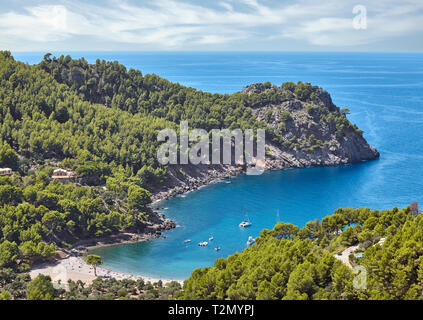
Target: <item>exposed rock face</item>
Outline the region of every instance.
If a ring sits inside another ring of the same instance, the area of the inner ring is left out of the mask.
[[[255,84],[242,90],[247,94],[256,93],[261,88],[261,93],[272,90],[292,98],[279,104],[268,104],[253,108],[253,112],[258,119],[266,123],[282,136],[284,144],[281,148],[268,141],[268,151],[273,155],[268,160],[274,168],[287,167],[297,167],[323,165],[336,165],[376,159],[380,156],[375,148],[369,145],[358,128],[350,123],[346,117],[346,112],[334,105],[329,94],[320,88],[312,87],[311,92],[312,99],[300,100],[289,91],[279,88],[266,89],[262,86]]]
[[[342,110],[334,105],[328,92],[320,88],[306,84],[277,87],[266,84],[255,83],[245,88],[240,92],[248,97],[246,104],[251,109],[257,120],[264,122],[273,129],[278,140],[272,141],[266,137],[266,153],[267,169],[272,170],[297,167],[326,166],[344,164],[379,158],[379,154],[375,148],[369,145],[358,128],[350,123],[346,116],[348,110]],[[154,191],[153,200],[165,198],[190,191],[217,179],[233,176],[244,172],[244,168],[238,166],[210,165],[184,165],[169,167],[169,180],[158,189]]]
[[[217,179],[222,179],[232,177],[237,175],[243,173],[243,167],[226,165],[194,165],[190,164],[180,166],[176,165],[170,166],[168,172],[168,178],[165,184],[154,190],[152,198],[153,201],[164,199],[191,191],[208,184]]]
[[[248,94],[255,93],[257,94],[262,93],[266,91],[266,87],[261,83],[255,83],[245,87],[242,91],[242,93]]]

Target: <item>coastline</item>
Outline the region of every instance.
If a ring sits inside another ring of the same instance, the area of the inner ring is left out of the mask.
[[[200,165],[200,170],[194,174],[192,174],[192,165],[187,165],[188,169],[184,177],[175,179],[175,172],[180,171],[179,167],[171,171],[170,176],[174,181],[170,185],[155,191],[151,198],[153,202],[149,205],[155,210],[154,205],[164,200],[180,195],[188,193],[223,179],[231,178],[245,173],[242,167],[226,165]]]
[[[32,267],[29,272],[32,279],[39,274],[47,275],[51,277],[53,282],[60,280],[60,284],[66,284],[69,279],[76,281],[80,280],[84,282],[91,283],[95,278],[93,268],[87,265],[82,258],[82,255],[96,248],[149,241],[156,238],[162,237],[166,237],[163,231],[168,231],[177,226],[175,222],[168,219],[162,214],[156,212],[154,206],[165,200],[179,195],[188,193],[221,180],[237,176],[246,173],[238,167],[222,166],[221,170],[209,170],[202,178],[197,179],[188,186],[176,186],[165,191],[158,192],[153,194],[150,206],[153,212],[160,219],[150,226],[150,232],[140,233],[132,233],[124,232],[100,238],[92,238],[79,241],[73,245],[71,249],[63,248],[58,248],[55,261],[50,262],[46,262]],[[183,285],[184,280],[161,277],[152,277],[121,272],[114,270],[104,268],[100,266],[97,269],[97,275],[101,277],[110,276],[119,280],[126,279],[150,281],[152,283],[160,281],[166,283],[176,281]]]
[[[148,224],[142,233],[135,233],[123,232],[100,238],[91,238],[78,241],[70,248],[66,248],[58,247],[56,255],[53,261],[48,261],[32,266],[29,272],[32,279],[39,274],[47,275],[51,277],[53,282],[60,280],[62,284],[66,284],[69,279],[76,281],[80,280],[84,282],[90,283],[97,278],[94,274],[94,269],[86,264],[82,257],[92,249],[102,247],[142,242],[161,237],[165,237],[164,232],[176,227],[175,223],[167,218],[162,214],[152,211],[156,216],[155,221]],[[158,282],[160,279],[164,284],[175,280],[182,285],[184,280],[176,279],[160,278],[121,272],[114,270],[104,268],[100,266],[97,269],[97,275],[101,277],[112,277],[118,280],[127,279],[137,280],[142,279],[146,282],[150,281],[151,283]]]
[[[161,237],[166,237],[163,231],[168,231],[176,227],[176,223],[155,210],[161,209],[160,202],[176,196],[180,196],[217,182],[221,180],[232,178],[246,173],[245,167],[240,166],[222,165],[201,165],[194,168],[189,164],[183,177],[175,180],[176,172],[180,173],[180,168],[174,167],[170,174],[171,180],[170,184],[165,186],[160,190],[153,191],[152,200],[150,207],[155,217],[154,221],[149,221],[143,233],[132,233],[124,232],[101,238],[93,238],[79,241],[70,249],[59,248],[57,256],[57,260],[53,262],[48,262],[42,265],[31,268],[30,273],[32,278],[37,272],[49,275],[55,275],[54,271],[58,268],[62,270],[66,270],[66,274],[71,275],[68,279],[92,282],[96,277],[85,268],[89,268],[81,258],[73,256],[76,254],[81,255],[95,248],[118,245],[141,242]],[[334,166],[356,162],[338,158],[316,163],[307,159],[297,159],[291,155],[286,154],[273,146],[268,146],[272,152],[273,156],[266,161],[265,171],[270,171],[321,166]],[[184,280],[163,278],[157,278],[140,275],[135,275],[97,267],[98,275],[105,276],[111,276],[117,279],[134,279],[132,280],[144,279],[144,281],[156,282],[160,280],[164,283],[176,281],[182,284]],[[80,266],[85,272],[76,272]],[[80,259],[77,264],[73,259],[75,258]],[[373,159],[378,159],[378,155]]]
[[[59,285],[67,286],[68,280],[76,281],[80,280],[85,283],[92,283],[97,277],[108,278],[114,278],[118,280],[128,279],[133,280],[143,280],[147,283],[148,282],[154,283],[161,281],[165,284],[174,281],[178,282],[183,286],[183,280],[177,279],[170,279],[136,275],[129,273],[125,273],[116,271],[99,266],[96,268],[97,276],[94,273],[94,268],[86,264],[81,256],[70,256],[52,263],[50,262],[44,263],[32,268],[29,273],[32,279],[41,274],[50,276],[53,282]]]

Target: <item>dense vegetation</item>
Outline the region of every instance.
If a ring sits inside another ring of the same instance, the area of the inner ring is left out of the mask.
[[[215,261],[214,267],[196,269],[184,285],[184,297],[191,299],[377,299],[422,299],[423,279],[423,214],[414,215],[409,208],[378,211],[372,211],[366,208],[359,209],[338,209],[334,214],[319,221],[310,222],[300,229],[292,224],[278,223],[273,230],[263,230],[254,245],[225,259],[221,258]],[[352,245],[359,245],[358,251],[364,256],[358,259],[353,253],[348,257],[352,266],[360,265],[367,269],[367,289],[356,289],[353,285],[353,281],[356,276],[350,268],[334,257],[337,252]],[[385,237],[383,244],[377,243]]]
[[[140,186],[150,190],[165,180],[167,168],[159,165],[156,159],[158,144],[156,137],[160,129],[167,128],[177,129],[181,120],[189,120],[190,127],[208,130],[226,128],[265,128],[267,138],[283,148],[297,148],[307,150],[312,146],[317,147],[323,145],[312,136],[306,137],[307,142],[299,143],[296,136],[283,137],[285,130],[285,121],[289,120],[289,114],[284,114],[279,128],[274,128],[261,121],[256,120],[253,109],[265,105],[277,105],[285,101],[297,99],[307,105],[307,112],[324,119],[336,129],[340,138],[346,129],[353,127],[340,109],[331,103],[324,106],[321,101],[329,98],[320,88],[308,84],[287,82],[278,87],[265,82],[262,91],[257,92],[226,94],[210,94],[170,82],[155,75],[142,75],[140,71],[128,70],[117,62],[98,61],[91,66],[85,59],[73,60],[68,56],[56,58],[47,53],[39,65],[31,66],[15,61],[9,51],[0,52],[0,142],[7,142],[17,153],[28,161],[40,163],[47,159],[67,160],[64,165],[76,171],[89,185],[100,185],[106,182],[107,177],[119,177],[119,183],[126,183],[128,178],[135,178]],[[29,165],[21,167],[22,173],[26,173]]]
[[[82,96],[83,100],[136,114],[148,115],[176,123],[182,120],[188,120],[192,128],[202,128],[206,130],[226,128],[232,129],[237,128],[266,128],[268,140],[273,142],[284,148],[298,148],[307,149],[304,145],[297,144],[296,138],[287,139],[283,137],[285,131],[283,120],[280,128],[274,128],[256,120],[253,114],[253,109],[265,106],[279,106],[284,102],[297,99],[307,105],[307,112],[322,118],[328,123],[336,127],[338,138],[343,136],[345,129],[352,128],[361,131],[349,122],[343,111],[331,103],[326,106],[322,106],[322,101],[327,99],[326,95],[319,88],[308,83],[299,83],[287,82],[279,86],[273,85],[269,82],[264,83],[257,92],[244,92],[227,95],[206,93],[170,82],[153,74],[143,76],[140,71],[131,69],[127,71],[125,67],[117,62],[108,62],[98,59],[95,64],[91,65],[83,58],[73,61],[70,56],[52,57],[48,53],[40,64],[41,68],[54,77],[57,82],[65,84]],[[270,109],[265,122],[270,123],[272,115]],[[312,136],[309,141],[317,146]]]
[[[9,51],[0,52],[0,167],[11,167],[15,172],[14,177],[0,179],[0,244],[6,246],[14,253],[17,246],[20,254],[9,254],[9,261],[16,256],[22,261],[32,262],[50,256],[54,249],[46,244],[53,243],[66,245],[74,239],[90,235],[101,236],[120,231],[141,228],[143,220],[147,217],[145,208],[149,201],[149,192],[166,180],[167,168],[158,164],[156,157],[158,144],[156,140],[157,134],[163,128],[178,128],[179,120],[189,120],[190,126],[209,130],[215,128],[266,128],[269,137],[277,143],[288,145],[277,132],[263,122],[257,121],[251,109],[263,104],[276,104],[296,97],[305,101],[315,100],[318,88],[304,83],[286,83],[279,87],[267,83],[263,84],[265,92],[248,94],[238,93],[230,95],[210,94],[167,81],[155,75],[142,75],[140,71],[128,70],[116,62],[98,61],[91,66],[84,59],[72,60],[69,56],[56,58],[47,54],[39,65],[31,66],[14,60]],[[52,170],[58,166],[75,171],[81,179],[82,186],[71,184],[65,185],[49,180]],[[326,113],[340,115],[340,110],[331,104]]]
[[[69,281],[67,291],[54,286],[49,277],[40,276],[30,281],[28,274],[18,274],[10,268],[0,269],[0,299],[143,299],[275,299],[345,299],[349,300],[362,299],[422,299],[423,277],[423,214],[417,214],[408,207],[401,210],[396,209],[379,211],[366,208],[354,209],[338,209],[333,215],[307,223],[303,229],[288,223],[279,223],[271,230],[263,230],[252,246],[225,259],[218,259],[213,267],[194,270],[190,278],[185,281],[183,289],[176,281],[163,286],[161,282],[153,284],[142,281],[107,279],[97,278],[90,286],[81,282]],[[361,266],[367,270],[365,288],[358,288],[353,285],[355,277],[359,276],[350,267]],[[355,253],[349,256],[349,266],[335,258],[337,252],[354,245],[358,247]],[[357,252],[361,253],[363,257],[356,257]]]
[[[65,84],[59,84],[47,73],[37,66],[29,66],[16,61],[6,52],[2,52],[0,58],[0,140],[7,143],[18,153],[27,159],[40,164],[45,159],[69,160],[65,163],[70,169],[74,169],[91,184],[104,184],[106,177],[123,171],[128,177],[139,173],[139,180],[145,180],[151,175],[158,179],[150,179],[149,182],[159,182],[165,171],[157,167],[155,158],[157,145],[156,138],[158,131],[165,127],[173,128],[175,124],[148,114],[134,114],[85,101]],[[21,168],[24,175],[27,168]]]
[[[169,282],[164,285],[161,281],[154,283],[148,282],[146,283],[142,280],[117,280],[113,278],[108,279],[96,278],[91,284],[87,284],[80,281],[75,282],[71,280],[66,284],[53,284],[49,276],[40,275],[31,280],[28,274],[18,274],[10,269],[2,269],[0,272],[0,300],[22,299],[35,300],[130,300],[143,300],[174,299],[179,298],[182,293],[181,286],[178,282]]]
[[[103,236],[125,230],[132,231],[140,230],[148,217],[149,192],[135,184],[131,185],[127,190],[120,190],[118,194],[112,191],[106,191],[101,188],[79,186],[73,183],[63,184],[50,178],[52,167],[46,165],[22,177],[18,175],[0,177],[0,268],[5,267],[19,268],[22,272],[35,262],[48,258],[55,254],[55,245],[62,247],[69,247],[80,239],[96,236]],[[18,266],[15,261],[20,261]]]
[[[168,168],[158,164],[156,159],[157,133],[164,128],[178,129],[179,120],[188,120],[191,127],[209,130],[217,128],[265,128],[267,138],[282,148],[301,148],[306,151],[324,143],[310,136],[307,144],[299,144],[294,138],[288,142],[283,135],[292,116],[286,111],[280,111],[282,122],[276,129],[257,119],[252,110],[264,105],[277,105],[287,100],[298,99],[308,106],[307,112],[324,118],[337,128],[337,134],[341,138],[346,128],[354,128],[344,115],[344,111],[331,104],[313,108],[312,103],[318,101],[319,88],[303,83],[285,83],[280,86],[264,83],[265,91],[248,93],[243,92],[227,95],[206,93],[167,81],[155,75],[142,75],[140,71],[128,70],[116,62],[97,61],[93,66],[83,59],[73,60],[68,56],[57,58],[47,54],[39,65],[30,66],[14,60],[9,51],[0,52],[0,168],[13,168],[13,176],[0,177],[0,298],[29,299],[68,299],[136,297],[144,299],[178,297],[180,293],[175,283],[165,287],[142,283],[100,279],[88,286],[78,283],[68,284],[71,290],[67,293],[53,288],[49,278],[39,277],[31,281],[23,272],[36,262],[51,258],[59,247],[72,247],[78,240],[96,236],[106,236],[117,232],[142,230],[149,215],[150,191],[166,181]],[[312,224],[298,231],[294,226],[279,225],[272,231],[263,231],[257,244],[244,252],[216,262],[216,268],[195,271],[186,284],[185,297],[196,298],[324,298],[357,297],[356,292],[350,290],[347,281],[350,271],[332,258],[332,251],[349,232],[352,238],[372,234],[366,241],[399,230],[400,226],[394,220],[387,226],[378,222],[370,229],[362,220],[356,227],[347,229],[338,237],[332,233],[340,228],[326,230],[323,224]],[[50,179],[53,170],[60,167],[75,171],[81,179],[78,183],[61,183]],[[411,285],[401,296],[415,297],[417,288]],[[417,222],[406,210],[397,214],[404,217],[412,225]],[[304,282],[294,277],[305,272],[312,277]],[[345,222],[344,210],[334,216]],[[414,284],[420,277],[421,271],[414,271],[419,275],[409,280]],[[379,222],[385,213],[372,213]],[[287,228],[291,230],[289,234],[278,234]],[[268,115],[269,120],[274,116],[274,112]]]
[[[97,60],[94,65],[89,65],[85,59],[73,60],[68,56],[62,56],[58,58],[46,56],[40,67],[53,76],[57,82],[66,84],[72,89],[83,96],[84,100],[93,103],[98,103],[112,108],[130,112],[132,114],[139,114],[167,120],[178,124],[182,120],[188,120],[193,128],[202,128],[207,130],[225,128],[250,128],[265,127],[265,125],[255,120],[249,108],[253,103],[248,95],[240,94],[225,95],[207,93],[170,82],[153,74],[142,76],[141,72],[131,69],[127,71],[125,67],[117,62],[109,62]],[[279,96],[280,99],[286,99],[286,97]]]

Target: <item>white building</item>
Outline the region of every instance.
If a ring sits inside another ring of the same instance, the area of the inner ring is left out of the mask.
[[[0,168],[0,176],[12,175],[13,171],[12,169],[8,168]]]
[[[61,180],[73,179],[77,177],[77,176],[74,172],[63,169],[57,169],[53,171],[52,179],[63,179]]]

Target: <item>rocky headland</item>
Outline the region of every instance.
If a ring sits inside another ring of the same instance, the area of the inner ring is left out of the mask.
[[[377,159],[380,157],[379,152],[366,141],[361,130],[347,120],[348,109],[341,109],[334,104],[329,93],[321,88],[305,84],[297,85],[295,90],[291,90],[290,85],[279,87],[266,84],[256,83],[246,87],[239,93],[248,97],[248,104],[257,120],[262,121],[272,128],[279,138],[277,142],[266,137],[266,170],[279,170],[291,168],[300,168],[316,166],[333,166]],[[165,182],[153,190],[153,201],[158,201],[191,191],[217,180],[231,177],[245,173],[245,167],[228,165],[189,165],[171,165],[168,169],[168,177]]]

